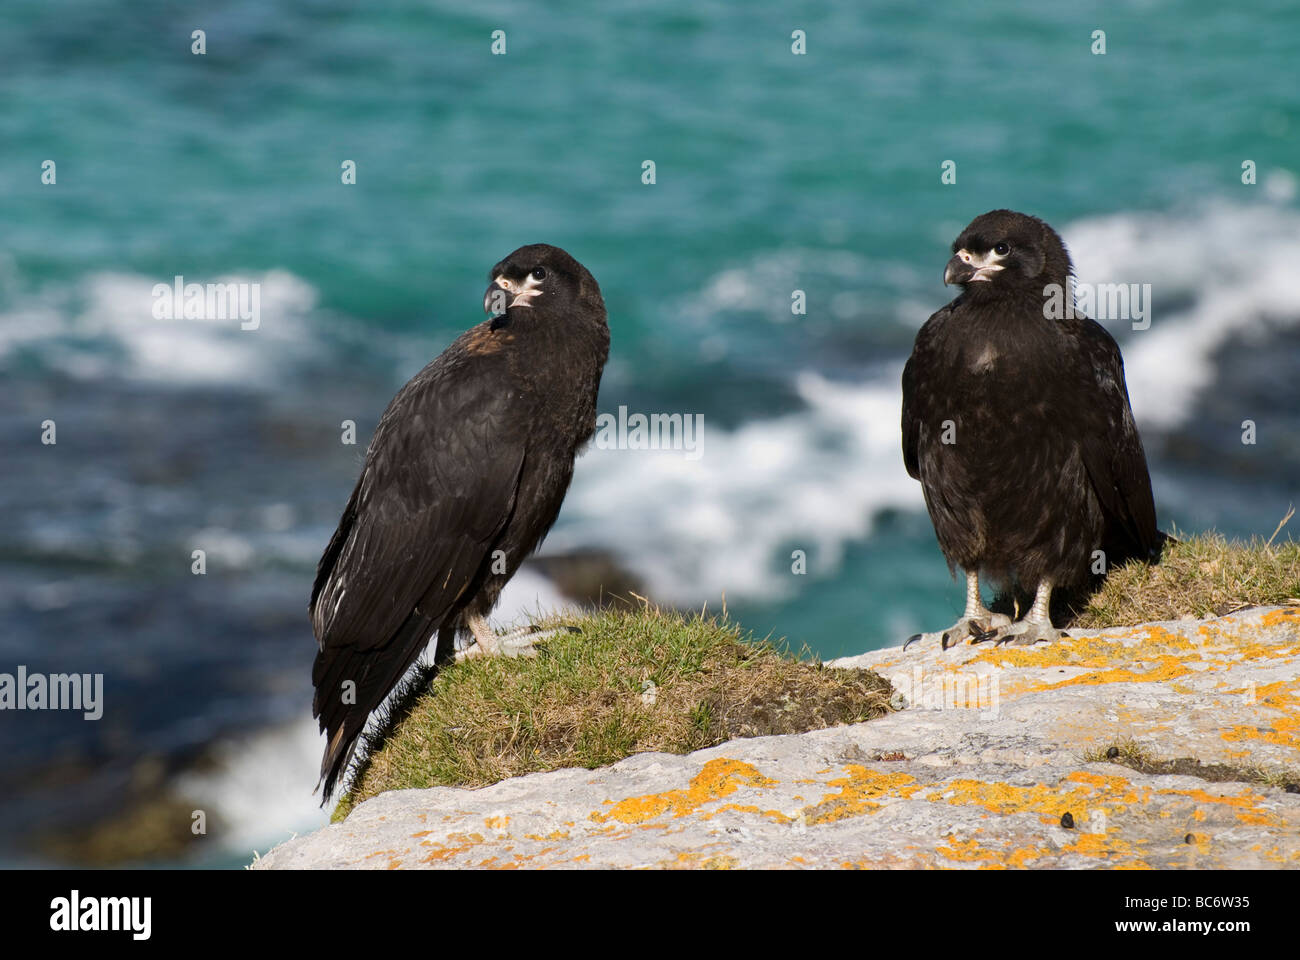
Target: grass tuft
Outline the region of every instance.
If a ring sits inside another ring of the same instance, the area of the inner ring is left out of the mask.
[[[1247,543],[1231,541],[1214,532],[1187,536],[1179,534],[1180,540],[1167,542],[1159,564],[1152,566],[1137,561],[1113,570],[1072,625],[1084,629],[1126,626],[1153,621],[1220,616],[1251,606],[1300,603],[1300,543],[1289,541],[1274,543],[1256,537]]]
[[[367,754],[334,812],[333,821],[343,820],[357,803],[388,790],[448,785],[478,787],[523,774],[572,767],[597,768],[641,752],[687,753],[736,738],[793,733],[871,719],[889,711],[889,682],[868,671],[832,669],[790,655],[768,640],[755,641],[729,620],[660,610],[648,604],[637,610],[607,609],[588,614],[544,619],[540,627],[577,626],[581,634],[560,634],[546,640],[536,659],[488,658],[418,671],[394,701],[400,705],[366,739]]]

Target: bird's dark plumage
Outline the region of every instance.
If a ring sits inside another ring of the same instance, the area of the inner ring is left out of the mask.
[[[1060,237],[1043,220],[1001,209],[977,217],[954,242],[944,282],[962,284],[962,294],[932,316],[920,330],[903,375],[902,436],[907,473],[920,481],[938,541],[949,564],[1009,585],[1080,588],[1095,580],[1096,550],[1103,551],[1106,569],[1134,558],[1155,559],[1161,544],[1146,461],[1129,403],[1119,347],[1104,327],[1080,314],[1051,320],[1045,310],[1050,283],[1068,292],[1073,267]]]
[[[399,391],[378,423],[359,479],[319,564],[308,609],[319,648],[313,669],[314,713],[329,738],[321,770],[325,798],[330,796],[368,719],[410,667],[436,631],[442,646],[472,619],[487,616],[505,584],[554,523],[573,474],[575,455],[594,432],[597,393],[610,342],[605,310],[597,282],[582,265],[557,247],[540,244],[521,247],[493,268],[483,306],[495,316],[464,333]]]

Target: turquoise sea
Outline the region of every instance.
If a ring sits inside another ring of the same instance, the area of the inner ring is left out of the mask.
[[[105,717],[95,723],[53,713],[0,715],[0,859],[45,863],[32,838],[108,817],[127,788],[176,789],[217,809],[222,822],[189,862],[233,864],[323,817],[310,798],[320,746],[309,720],[312,637],[305,613],[313,568],[351,488],[370,430],[397,387],[479,318],[487,269],[521,243],[562,245],[590,268],[603,288],[614,338],[600,409],[704,416],[701,454],[591,449],[545,550],[611,552],[663,603],[718,609],[826,657],[887,645],[953,619],[961,603],[898,449],[899,375],[917,327],[953,295],[941,282],[950,242],[975,214],[1006,206],[1048,219],[1070,244],[1081,281],[1152,284],[1152,326],[1107,323],[1122,344],[1163,525],[1268,536],[1300,490],[1300,204],[1299,8],[1293,2],[981,3],[485,3],[222,0],[7,0],[0,12],[0,442],[0,668],[104,673]],[[260,283],[262,324],[154,319],[150,290],[175,278]],[[502,621],[555,600],[551,586],[530,572],[507,599]],[[339,444],[342,420],[357,422],[358,445]],[[208,573],[191,575],[194,548],[207,550]],[[57,445],[39,443],[44,420],[57,423]],[[807,314],[791,313],[794,290],[805,292]],[[1257,443],[1241,443],[1246,419],[1257,424]]]

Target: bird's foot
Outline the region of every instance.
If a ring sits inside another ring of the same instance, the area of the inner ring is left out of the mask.
[[[455,658],[457,663],[467,659],[495,656],[532,658],[538,655],[537,645],[558,634],[578,634],[582,632],[577,626],[565,626],[548,630],[543,630],[535,625],[530,625],[499,635],[492,634],[490,639],[483,637],[476,637],[473,643],[464,650],[457,651]]]
[[[963,617],[947,630],[931,633],[921,633],[913,635],[903,645],[904,650],[914,642],[939,642],[943,650],[947,649],[969,639],[972,644],[996,638],[998,631],[1011,625],[1012,621],[1006,615],[985,610],[971,617]]]
[[[1041,642],[1052,642],[1070,635],[1053,627],[1050,622],[1040,621],[1021,620],[1004,629],[997,639],[997,645],[1010,642],[1015,644],[1028,646]]]

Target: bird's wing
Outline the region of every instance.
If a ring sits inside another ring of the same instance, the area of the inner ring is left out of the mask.
[[[932,363],[932,344],[938,331],[951,312],[951,303],[933,314],[918,332],[913,350],[904,368],[902,383],[903,398],[901,420],[904,463],[908,473],[914,479],[920,480],[919,447],[923,400],[918,394],[919,383],[928,364]]]
[[[323,656],[333,647],[361,651],[385,645],[413,613],[436,625],[470,585],[513,509],[525,452],[524,437],[513,425],[519,413],[510,406],[517,393],[501,387],[505,379],[494,366],[505,362],[499,355],[462,355],[449,362],[435,361],[398,393],[381,419],[369,449],[364,468],[337,529],[318,566],[310,607],[312,624]]]
[[[1081,454],[1096,495],[1132,554],[1149,558],[1158,554],[1163,538],[1157,527],[1156,514],[1147,463],[1128,398],[1122,357],[1117,343],[1101,325],[1085,318],[1077,339],[1087,362],[1079,366],[1080,375],[1091,379],[1081,385],[1075,410],[1082,419]]]

